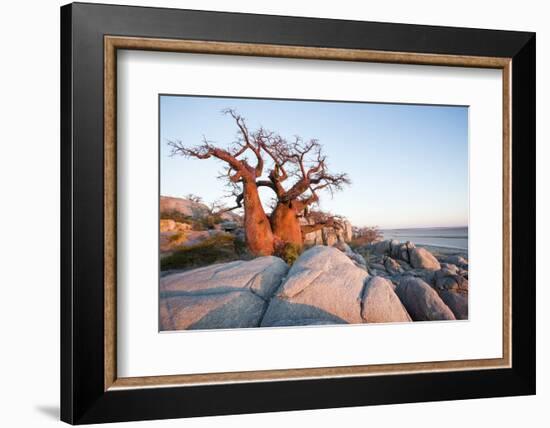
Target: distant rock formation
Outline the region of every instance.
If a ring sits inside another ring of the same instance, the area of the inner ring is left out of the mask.
[[[304,245],[307,246],[321,245],[332,246],[339,242],[350,242],[353,237],[352,225],[348,220],[342,221],[342,227],[338,228],[330,226],[328,227],[324,227],[316,231],[305,234],[304,239]],[[306,225],[311,223],[306,220],[302,220],[302,223]]]
[[[181,198],[165,196],[160,196],[160,214],[166,213],[177,212],[185,216],[188,216],[196,219],[207,216],[210,212],[208,206],[203,203],[190,200],[185,198]],[[235,221],[240,222],[242,221],[241,216],[233,212],[226,212],[221,214],[221,219],[228,221]]]

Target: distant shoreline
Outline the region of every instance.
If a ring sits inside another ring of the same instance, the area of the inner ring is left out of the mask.
[[[413,228],[391,229],[380,229],[383,235],[384,239],[395,239],[402,242],[411,241],[416,245],[434,249],[440,252],[450,253],[451,251],[464,253],[468,253],[468,227],[435,227]]]
[[[431,252],[435,255],[459,255],[468,258],[468,249],[444,246],[429,245],[417,243],[413,241],[412,242],[418,247],[424,248]]]

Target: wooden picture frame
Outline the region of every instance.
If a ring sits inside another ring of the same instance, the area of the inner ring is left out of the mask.
[[[62,196],[61,390],[62,420],[73,424],[240,413],[531,394],[535,393],[535,258],[525,256],[535,245],[535,35],[530,33],[361,22],[87,4],[76,3],[61,8]],[[503,295],[503,358],[396,364],[239,372],[208,374],[119,378],[116,372],[116,49],[129,49],[177,52],[454,66],[502,69],[503,77]]]

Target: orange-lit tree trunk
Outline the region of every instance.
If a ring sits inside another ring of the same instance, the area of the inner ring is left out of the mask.
[[[271,215],[271,225],[274,235],[282,241],[296,245],[301,248],[303,243],[303,237],[297,211],[292,207],[292,203],[288,202],[278,202],[275,208]]]
[[[271,226],[268,218],[264,211],[259,195],[257,185],[253,182],[244,182],[243,189],[244,220],[245,240],[250,251],[255,255],[272,255],[274,251],[274,239]]]

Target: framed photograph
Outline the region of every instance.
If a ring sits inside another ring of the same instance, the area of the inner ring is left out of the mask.
[[[76,424],[535,394],[535,121],[535,37],[534,33],[75,3],[61,8],[61,185],[62,197],[61,368],[61,419]]]

